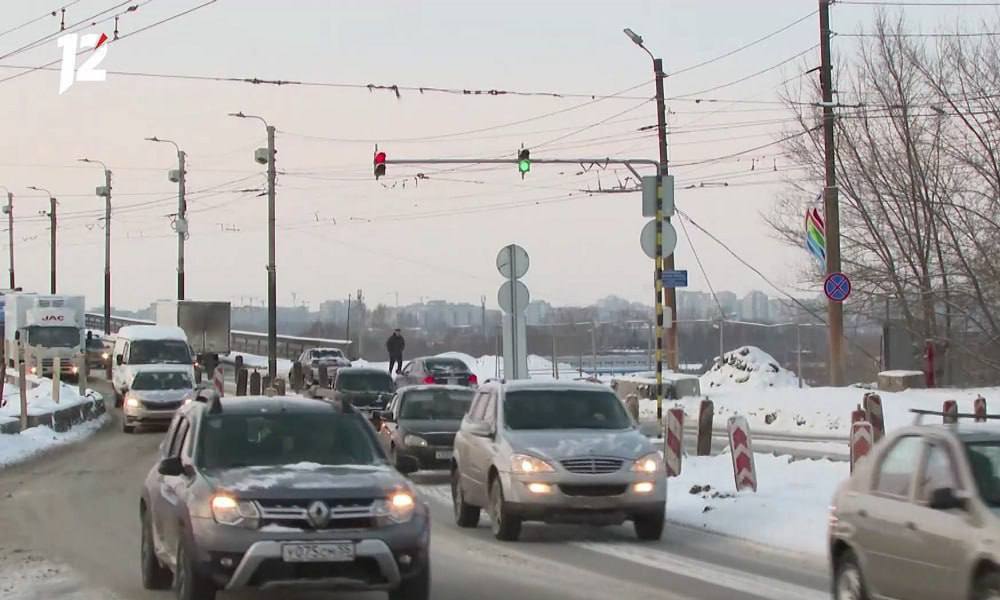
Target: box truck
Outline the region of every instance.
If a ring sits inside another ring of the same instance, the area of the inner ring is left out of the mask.
[[[156,318],[157,325],[181,328],[186,334],[190,345],[199,365],[209,374],[213,371],[219,360],[219,355],[229,354],[231,347],[231,306],[229,302],[184,300],[165,300],[157,303]]]
[[[78,368],[74,359],[84,351],[85,327],[85,297],[75,295],[45,295],[21,292],[4,294],[4,334],[6,353],[10,367],[15,365],[17,342],[41,360],[41,364],[33,367],[37,375],[51,376],[55,358],[61,359],[61,375],[77,375]]]

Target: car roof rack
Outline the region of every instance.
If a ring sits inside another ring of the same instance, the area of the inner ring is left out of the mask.
[[[928,410],[922,409],[910,409],[910,413],[916,414],[914,424],[919,426],[923,421],[923,417],[928,416],[938,416],[943,417],[948,416],[952,416],[958,419],[975,419],[1000,420],[1000,414],[994,414],[978,415],[974,413],[947,413],[943,411]]]

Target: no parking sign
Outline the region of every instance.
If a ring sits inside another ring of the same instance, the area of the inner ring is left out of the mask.
[[[835,302],[844,302],[849,296],[852,289],[850,279],[843,273],[835,272],[828,275],[824,284],[824,292],[829,299]]]

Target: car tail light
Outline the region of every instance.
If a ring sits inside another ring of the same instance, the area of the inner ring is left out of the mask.
[[[423,383],[428,384],[434,384],[435,380],[433,376],[427,376],[423,379]]]
[[[478,384],[478,379],[476,375],[474,374],[470,374],[468,378],[468,383],[473,385]]]

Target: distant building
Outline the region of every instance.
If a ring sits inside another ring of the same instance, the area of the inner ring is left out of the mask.
[[[755,290],[746,295],[740,303],[739,314],[740,318],[746,321],[766,323],[771,321],[770,312],[769,298],[765,293]]]

